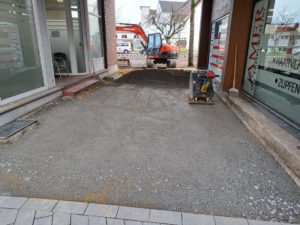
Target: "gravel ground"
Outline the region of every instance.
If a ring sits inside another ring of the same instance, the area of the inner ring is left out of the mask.
[[[0,145],[0,194],[19,196],[74,200],[180,211],[268,220],[275,219],[281,221],[300,222],[300,194],[299,189],[262,145],[242,124],[228,108],[216,97],[214,106],[202,105],[188,105],[186,97],[188,82],[188,73],[180,71],[160,70],[142,70],[133,72],[88,94],[76,99],[60,101],[32,116],[40,122],[38,126],[29,130],[12,144]]]

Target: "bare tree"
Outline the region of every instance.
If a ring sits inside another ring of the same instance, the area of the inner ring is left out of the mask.
[[[172,9],[170,13],[162,13],[150,14],[147,19],[146,24],[151,25],[152,25],[162,33],[167,42],[182,31],[184,28],[189,18],[188,16],[181,13],[182,12],[175,11],[172,6]]]
[[[293,23],[295,19],[299,16],[299,9],[289,10],[288,11],[286,7],[284,7],[279,11],[277,12],[277,16],[275,20],[277,24],[283,25],[286,26]]]
[[[288,26],[292,24],[299,15],[300,14],[300,10],[299,9],[289,10],[288,11],[286,7],[283,7],[282,9],[276,12],[276,17],[274,21],[276,25],[278,25],[283,28],[287,28]],[[278,46],[281,36],[281,32],[274,32],[273,35],[274,46],[275,48]]]

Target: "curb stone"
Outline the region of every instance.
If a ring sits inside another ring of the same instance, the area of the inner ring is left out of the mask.
[[[43,199],[21,198],[0,196],[2,203],[0,209],[0,225],[5,224],[16,225],[20,224],[20,221],[27,221],[29,225],[33,224],[36,225],[55,225],[59,221],[65,224],[69,224],[69,218],[72,225],[82,224],[87,225],[161,225],[290,225],[286,223],[252,220],[244,218],[236,218],[197,214],[151,209],[127,207],[125,206],[109,205],[81,202],[63,201]],[[55,205],[49,212],[39,211],[53,205],[53,204],[57,202]],[[15,207],[17,208],[5,208],[5,206]],[[19,205],[23,202],[22,206]]]

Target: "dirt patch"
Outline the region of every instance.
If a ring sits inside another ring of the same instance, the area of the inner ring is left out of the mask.
[[[14,192],[18,192],[22,191],[24,187],[24,183],[23,180],[19,174],[13,173],[9,173],[5,174],[0,174],[0,183],[3,183],[6,187],[7,185],[7,189],[12,190]]]
[[[155,87],[160,88],[158,87],[167,88],[183,88],[187,89],[188,88],[189,80],[189,76],[190,72],[188,71],[180,70],[158,69],[146,69],[142,70],[132,71],[125,75],[115,81],[116,84],[132,84],[136,85],[141,86],[141,85],[151,87]]]

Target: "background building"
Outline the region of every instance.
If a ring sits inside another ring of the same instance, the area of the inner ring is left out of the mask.
[[[184,16],[188,19],[182,31],[175,35],[171,40],[171,42],[184,49],[188,49],[189,47],[190,26],[190,22],[189,18],[191,13],[191,0],[181,1],[159,0],[157,6],[157,10],[150,9],[150,6],[141,6],[141,24],[146,32],[147,33],[153,33],[158,32],[155,26],[148,23],[147,19],[151,15],[159,15],[160,20],[162,21],[169,18],[173,12],[178,13]],[[194,31],[195,29],[194,36],[194,48],[195,54],[198,50],[200,25],[201,15],[200,17],[201,7],[201,1],[195,0],[195,20]]]

